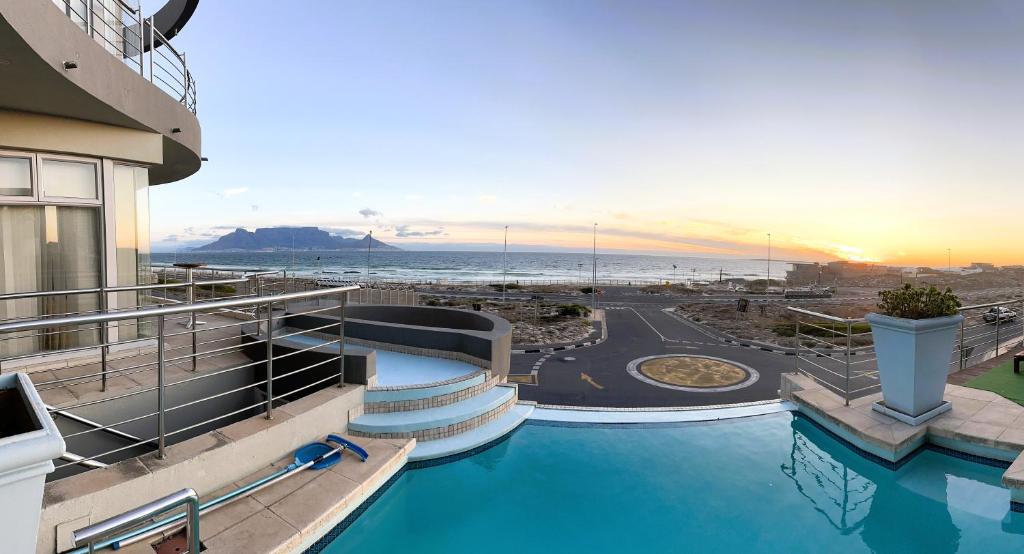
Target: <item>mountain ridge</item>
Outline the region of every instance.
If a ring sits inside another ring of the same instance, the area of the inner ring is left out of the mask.
[[[196,247],[192,251],[254,251],[277,250],[312,250],[335,251],[365,250],[371,245],[374,250],[402,250],[372,238],[368,234],[361,238],[347,238],[333,235],[316,227],[272,227],[270,228],[258,228],[253,232],[240,227],[218,238],[211,243]]]

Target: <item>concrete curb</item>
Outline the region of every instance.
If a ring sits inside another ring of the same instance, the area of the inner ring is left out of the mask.
[[[543,345],[532,345],[528,348],[518,349],[512,349],[511,354],[524,354],[547,353],[570,350],[592,346],[602,343],[607,339],[607,328],[604,317],[601,317],[599,321],[600,325],[600,337],[583,342],[571,344],[563,344],[547,346]],[[590,336],[594,335],[593,331]]]

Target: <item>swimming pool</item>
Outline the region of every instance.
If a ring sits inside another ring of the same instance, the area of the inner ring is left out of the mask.
[[[442,465],[406,471],[323,552],[443,552],[617,552],[984,552],[988,554],[1024,551],[1024,514],[1009,512],[1009,492],[998,485],[1004,470],[932,451],[922,451],[895,472],[862,457],[804,419],[785,413],[719,422],[642,428],[620,426],[556,427],[526,424],[505,441],[473,456]]]

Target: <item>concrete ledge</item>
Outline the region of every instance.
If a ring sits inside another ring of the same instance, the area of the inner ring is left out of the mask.
[[[365,463],[350,454],[343,455],[342,461],[326,470],[307,470],[303,474],[276,484],[252,496],[250,509],[230,516],[228,521],[213,521],[201,520],[200,528],[204,542],[211,552],[244,552],[254,554],[270,554],[302,552],[318,540],[350,514],[372,495],[404,466],[410,453],[415,446],[415,440],[398,441],[357,439],[367,450],[370,455]],[[291,460],[285,459],[246,480],[250,481],[276,470]],[[210,514],[215,517],[222,512]]]
[[[1003,483],[1011,492],[1011,499],[1016,505],[1024,501],[1024,408],[994,393],[947,384],[944,398],[953,406],[950,410],[919,425],[908,425],[872,409],[873,403],[881,399],[881,393],[852,400],[848,406],[842,398],[807,376],[794,374],[783,374],[781,392],[784,399],[791,400],[801,413],[855,446],[894,464],[898,464],[926,443],[980,457],[1012,463],[1003,476]]]
[[[70,547],[70,533],[76,528],[99,521],[185,487],[192,487],[201,494],[206,494],[262,469],[306,443],[322,439],[329,433],[347,432],[349,411],[363,402],[364,386],[349,386],[343,389],[330,387],[276,408],[273,421],[259,415],[170,446],[165,459],[160,459],[153,453],[126,460],[102,469],[93,470],[46,484],[37,548],[38,552],[64,551]]]

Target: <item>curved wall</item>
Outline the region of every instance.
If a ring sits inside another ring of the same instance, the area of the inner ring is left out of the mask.
[[[402,346],[410,348],[463,354],[477,359],[494,374],[503,378],[508,374],[510,364],[512,328],[508,321],[488,313],[435,307],[375,305],[346,306],[345,333],[347,337],[372,343],[376,342]],[[292,322],[299,328],[303,324]]]

